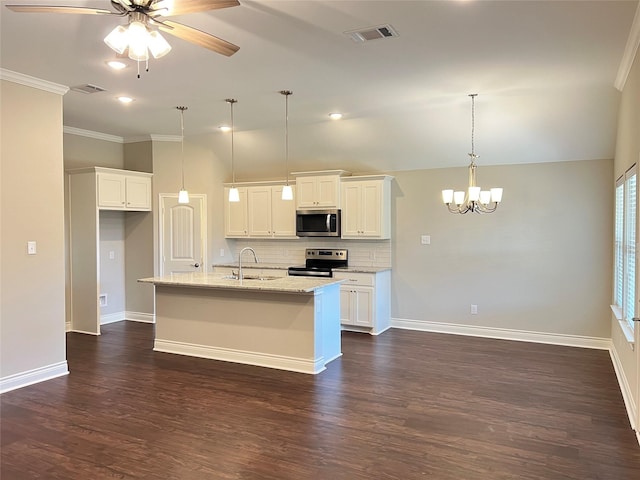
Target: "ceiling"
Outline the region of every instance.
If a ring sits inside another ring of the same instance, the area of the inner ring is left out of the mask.
[[[189,106],[185,116],[185,137],[203,137],[221,159],[229,155],[229,136],[220,132],[217,126],[229,123],[229,106],[224,99],[235,97],[236,167],[263,176],[281,162],[284,155],[284,97],[277,92],[286,88],[294,92],[289,101],[290,169],[346,168],[355,172],[404,170],[467,165],[470,148],[470,93],[477,93],[475,145],[479,165],[543,162],[613,158],[619,94],[614,85],[639,1],[454,1],[350,0],[240,1],[241,6],[170,18],[224,39],[241,47],[235,55],[226,57],[165,34],[173,49],[165,58],[150,60],[149,69],[138,80],[136,63],[117,73],[104,64],[115,56],[102,40],[118,24],[127,23],[119,17],[11,12],[3,4],[75,5],[112,9],[108,0],[2,0],[0,67],[70,87],[86,84],[98,85],[107,91],[88,95],[70,90],[64,97],[64,126],[130,139],[180,134],[179,105]],[[356,43],[343,32],[390,23],[399,37]],[[124,106],[114,99],[120,94],[135,97],[135,102]],[[331,121],[328,112],[342,111],[344,119]]]

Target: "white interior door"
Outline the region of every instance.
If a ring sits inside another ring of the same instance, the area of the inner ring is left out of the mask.
[[[161,211],[160,220],[160,275],[175,273],[196,272],[204,272],[206,263],[206,195],[190,195],[190,202],[186,204],[179,204],[177,194],[160,194]]]

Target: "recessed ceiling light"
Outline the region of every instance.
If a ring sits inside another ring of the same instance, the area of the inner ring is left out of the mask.
[[[332,120],[337,120],[341,119],[343,115],[342,114],[337,112],[332,112],[334,113],[330,113],[329,116]]]
[[[133,102],[134,100],[133,98],[125,96],[120,96],[116,98],[122,103],[127,104]]]
[[[231,131],[231,127],[226,125],[224,125],[217,127],[223,132],[227,132]]]
[[[127,64],[121,61],[117,60],[110,60],[112,61],[107,61],[106,64],[111,68],[115,70],[121,70],[125,68],[127,68]]]

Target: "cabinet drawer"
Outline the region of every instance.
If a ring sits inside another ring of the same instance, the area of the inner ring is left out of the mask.
[[[348,285],[371,286],[375,286],[375,274],[363,273],[357,273],[343,272],[333,271],[334,278],[344,280],[346,281],[342,283],[342,286]]]

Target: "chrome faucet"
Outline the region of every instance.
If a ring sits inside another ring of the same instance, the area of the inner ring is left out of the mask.
[[[249,247],[245,247],[240,251],[239,256],[239,267],[238,278],[241,282],[243,280],[242,263],[242,256],[245,251],[249,251],[252,252],[254,257],[255,263],[259,263],[258,262],[257,256],[253,248]]]

